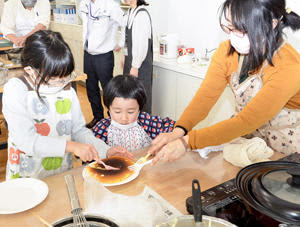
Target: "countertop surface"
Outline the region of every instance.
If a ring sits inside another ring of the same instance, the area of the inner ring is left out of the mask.
[[[118,186],[107,187],[110,191],[127,195],[136,195],[141,193],[146,185],[155,191],[183,214],[187,214],[185,206],[185,201],[187,197],[191,196],[192,192],[191,184],[193,179],[198,179],[201,186],[201,190],[205,190],[235,177],[240,169],[223,160],[222,152],[219,152],[210,154],[207,160],[200,158],[199,154],[194,152],[188,152],[185,156],[176,162],[163,164],[158,164],[154,166],[148,165],[142,169],[139,176],[134,180],[126,184]],[[84,207],[83,200],[84,202],[84,180],[82,176],[83,167],[78,167],[61,174],[43,179],[47,184],[49,188],[49,193],[46,199],[41,203],[32,209],[16,214],[0,215],[0,226],[20,226],[24,227],[29,226],[44,226],[31,212],[34,212],[52,224],[55,221],[71,215],[70,210],[69,200],[65,183],[64,176],[68,174],[73,174],[75,178],[76,186],[82,206]],[[271,160],[276,160],[283,155],[276,153]]]
[[[153,66],[155,66],[181,73],[185,74],[202,79],[204,79],[207,70],[209,65],[209,61],[203,61],[196,64],[186,63],[188,64],[179,64],[176,59],[170,59],[162,57],[159,53],[154,53],[153,62]]]

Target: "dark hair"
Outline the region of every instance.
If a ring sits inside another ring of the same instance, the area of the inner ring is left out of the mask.
[[[148,3],[143,0],[137,0],[137,6],[144,5],[150,5]]]
[[[129,75],[119,75],[114,77],[113,77],[105,87],[103,93],[103,97],[104,105],[109,109],[113,101],[116,97],[119,97],[127,99],[127,98],[132,99],[136,99],[139,105],[139,110],[141,110],[146,102],[147,97],[146,96],[146,92],[144,87],[141,81],[136,77]]]
[[[58,77],[62,78],[68,76],[73,72],[74,68],[74,61],[73,56],[69,47],[67,43],[63,39],[60,33],[47,30],[40,30],[31,35],[26,39],[24,47],[22,51],[21,58],[21,63],[23,67],[29,66],[37,70],[41,77],[36,89],[38,94],[38,89],[42,83],[48,82],[51,78]]]
[[[238,30],[247,33],[250,41],[250,49],[249,53],[246,57],[243,65],[242,72],[243,74],[247,71],[255,71],[261,66],[266,58],[271,65],[273,65],[272,58],[275,51],[279,48],[283,41],[283,28],[289,27],[293,30],[296,30],[300,28],[300,18],[295,12],[286,12],[286,7],[285,0],[227,0],[222,4],[219,20],[221,26],[222,17],[226,16],[230,13],[232,21],[232,25]],[[273,30],[273,19],[279,20],[277,25]],[[234,51],[234,48],[232,46],[227,54],[231,55]]]

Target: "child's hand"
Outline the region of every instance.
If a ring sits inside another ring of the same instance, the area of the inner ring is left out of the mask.
[[[133,160],[133,154],[126,149],[120,146],[113,146],[115,147],[111,147],[107,152],[107,157],[116,156],[123,156],[125,157]]]
[[[66,148],[66,152],[71,152],[75,155],[81,158],[81,160],[85,162],[87,161],[98,160],[99,158],[98,153],[94,147],[93,145],[80,143],[72,141],[67,141]]]

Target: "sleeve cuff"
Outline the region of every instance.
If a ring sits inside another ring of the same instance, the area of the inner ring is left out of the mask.
[[[177,125],[176,124],[175,128],[181,128],[184,132],[184,136],[186,136],[188,132],[183,126]]]

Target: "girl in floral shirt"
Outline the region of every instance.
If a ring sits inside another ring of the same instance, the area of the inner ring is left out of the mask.
[[[105,118],[101,120],[93,127],[93,131],[96,137],[100,138],[110,146],[121,146],[131,151],[142,149],[151,145],[152,141],[158,134],[163,133],[170,132],[173,130],[175,122],[167,117],[167,118],[162,119],[158,116],[152,116],[145,112],[140,112],[146,102],[146,94],[144,86],[138,78],[127,75],[120,75],[113,78],[107,85],[104,90],[103,98],[104,104],[108,109],[109,111],[110,118]]]

